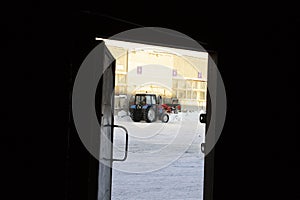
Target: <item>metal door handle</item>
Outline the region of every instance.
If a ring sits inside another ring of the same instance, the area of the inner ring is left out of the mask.
[[[207,119],[206,121],[207,115],[205,114],[200,114],[199,121],[202,123],[206,123]]]
[[[204,153],[205,153],[205,143],[201,143],[201,152]]]
[[[126,141],[125,142],[125,154],[123,159],[112,159],[112,161],[125,161],[127,159],[128,151],[128,133],[127,129],[123,126],[117,125],[113,125],[113,127],[118,128],[120,128],[124,130],[125,132]]]

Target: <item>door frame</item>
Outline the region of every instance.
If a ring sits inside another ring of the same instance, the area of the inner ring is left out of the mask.
[[[205,156],[204,167],[204,185],[203,191],[204,189],[203,198],[205,200],[213,200],[213,187],[214,165],[214,149],[209,153],[209,154]],[[99,172],[99,161],[94,158],[91,155],[89,160],[88,189],[88,200],[94,200],[98,199],[98,194],[99,184],[98,180]],[[192,46],[178,45],[173,45],[163,41],[158,44],[157,42],[141,40],[134,40],[130,39],[118,38],[119,41],[133,42],[145,44],[156,45],[174,48],[189,50],[195,51],[199,51],[199,49],[196,49]],[[217,85],[215,71],[211,70],[210,71],[212,63],[217,61],[217,52],[210,50],[206,50],[204,48],[202,52],[206,52],[209,54],[208,71],[208,81],[207,79],[208,84],[212,84],[216,89]],[[208,122],[206,128],[206,132],[208,126],[214,126],[214,124]],[[208,110],[212,105],[209,103],[207,103]],[[210,114],[208,113],[207,119],[210,120]],[[214,58],[210,58],[211,55]],[[113,132],[113,126],[112,128],[112,134]],[[112,186],[110,183],[110,189]],[[209,92],[206,94],[209,95]],[[105,48],[108,48],[105,46],[104,44]]]

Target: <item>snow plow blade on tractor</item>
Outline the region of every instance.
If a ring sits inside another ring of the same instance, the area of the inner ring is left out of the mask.
[[[144,120],[149,123],[159,120],[160,120],[164,123],[167,123],[169,120],[169,116],[167,112],[167,111],[162,104],[162,100],[161,96],[157,96],[154,94],[149,94],[145,93],[147,94],[136,94],[133,98],[133,102],[130,103],[129,110],[131,119],[135,122],[140,122],[138,121]]]

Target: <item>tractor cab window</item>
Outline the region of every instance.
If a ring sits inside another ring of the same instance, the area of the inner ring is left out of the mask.
[[[156,104],[156,100],[155,96],[151,96],[152,102],[152,104]]]
[[[140,104],[141,100],[141,96],[136,96],[135,99],[135,104]]]
[[[144,105],[149,104],[151,104],[151,96],[136,96],[136,104]]]
[[[152,105],[151,104],[151,96],[145,96],[146,98],[146,104]]]
[[[136,104],[145,105],[146,104],[146,100],[145,96],[136,96]]]

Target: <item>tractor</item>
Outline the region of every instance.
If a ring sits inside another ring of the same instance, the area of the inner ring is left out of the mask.
[[[168,113],[173,113],[178,114],[178,112],[181,112],[181,106],[178,99],[174,97],[175,98],[165,98],[164,100],[164,104],[162,104],[168,111]]]
[[[132,97],[132,100],[130,104],[129,109],[131,119],[135,122],[140,122],[138,121],[144,120],[149,123],[153,122],[159,119],[160,120],[164,123],[167,123],[169,120],[169,116],[167,112],[167,111],[162,104],[162,97],[158,95],[145,93],[146,94],[137,94]]]

